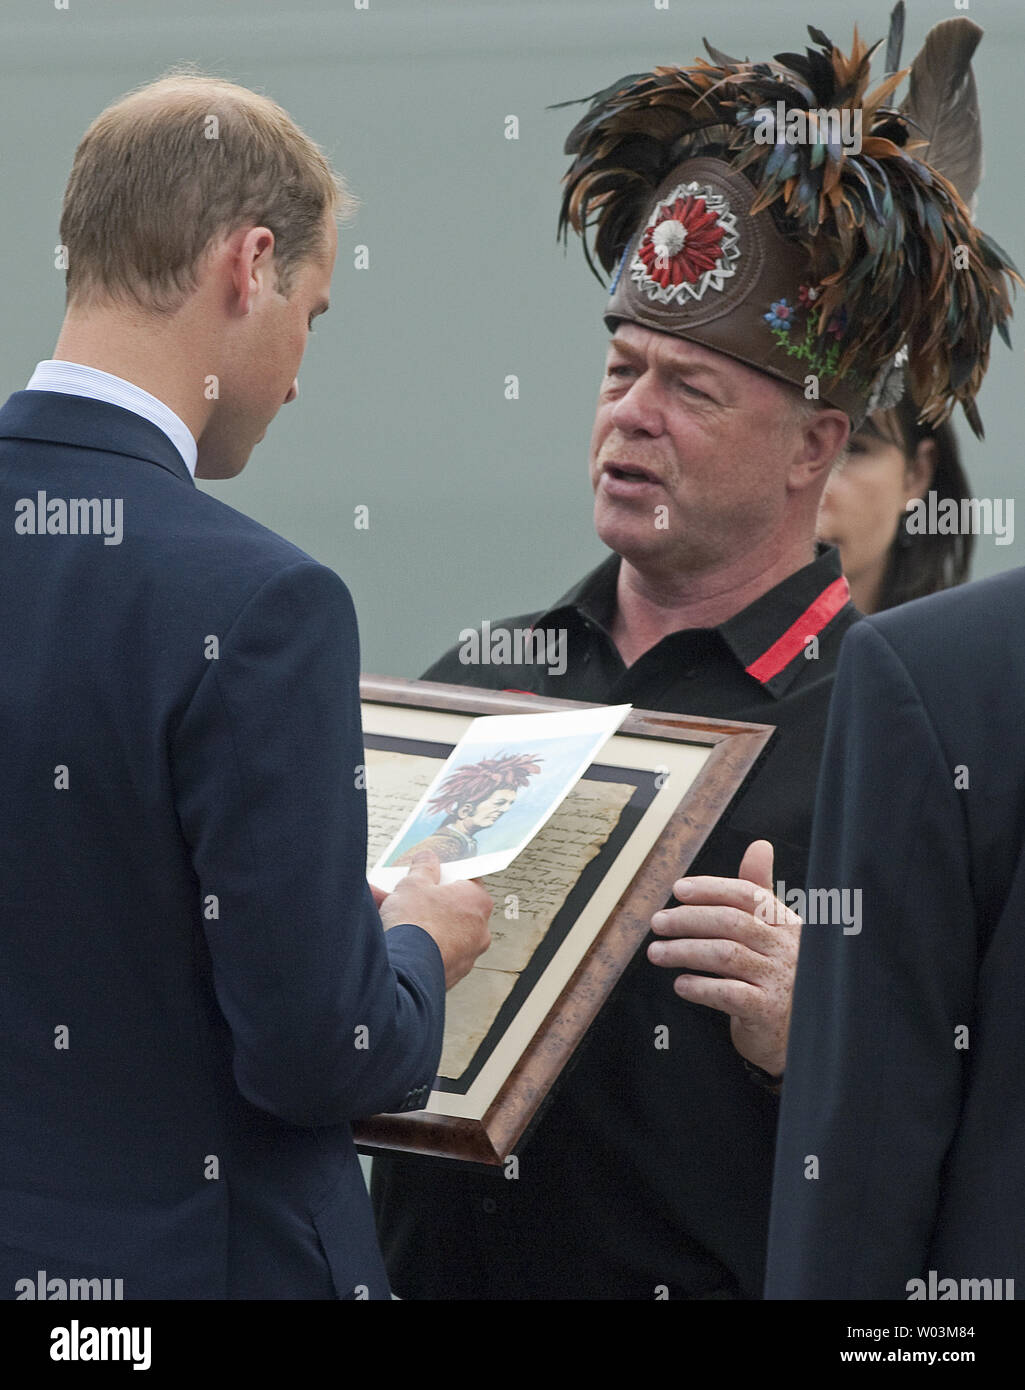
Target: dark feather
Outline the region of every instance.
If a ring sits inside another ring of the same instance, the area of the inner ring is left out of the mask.
[[[546,109],[551,110],[562,109],[569,106],[581,104],[587,102],[593,105],[605,102],[622,89],[634,83],[651,77],[651,73],[639,73],[626,76],[602,91],[586,96],[548,105]]]
[[[811,80],[812,66],[811,59],[818,58],[822,63],[821,55],[816,54],[814,50],[807,50],[807,55],[787,52],[778,53],[774,55],[774,61],[796,73],[800,74],[810,81]]]
[[[908,129],[906,123],[902,122],[898,116],[894,115],[873,126],[873,134],[892,141],[895,144],[902,147],[908,141]]]
[[[995,268],[1006,266],[1018,274],[1017,268],[1014,263],[992,237],[977,229],[977,237],[985,253],[984,258],[990,267]]]
[[[823,104],[823,100],[835,87],[835,75],[830,59],[810,48],[805,54],[782,53],[775,55],[772,65],[768,69],[768,79],[765,92],[766,99],[773,105],[776,99],[787,99],[785,93],[781,88],[781,82],[791,82],[800,92],[803,100],[809,107]]]
[[[764,172],[767,178],[773,178],[778,175],[792,149],[783,139],[778,139],[766,164]]]
[[[973,364],[970,357],[956,352],[952,358],[950,377],[951,386],[956,390],[960,389],[968,380],[972,372]]]
[[[730,57],[720,50],[712,46],[708,40],[704,38],[702,41],[709,56],[716,65],[720,67],[736,67],[747,61]]]
[[[985,434],[981,417],[973,399],[961,401],[964,413],[976,437],[981,441],[985,439]]]
[[[813,26],[808,25],[808,33],[814,42],[824,48],[831,51],[835,46],[832,41],[825,35],[823,31]]]
[[[886,72],[891,73],[898,72],[900,65],[900,56],[904,37],[905,17],[905,9],[904,0],[899,0],[890,15],[890,24],[886,52]]]
[[[970,62],[982,35],[980,27],[966,18],[953,18],[934,25],[910,69],[908,94],[902,109],[926,134],[927,146],[914,152],[916,157],[943,173],[954,185],[965,203],[970,204],[980,181],[982,170],[982,141],[978,97]]]

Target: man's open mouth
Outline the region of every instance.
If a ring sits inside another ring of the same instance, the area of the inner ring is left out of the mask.
[[[618,465],[610,464],[605,467],[606,474],[618,481],[636,481],[657,484],[661,481],[658,476],[649,470],[633,465]]]

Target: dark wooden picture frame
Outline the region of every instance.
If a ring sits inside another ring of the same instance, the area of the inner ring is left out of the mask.
[[[670,899],[672,883],[685,872],[764,751],[776,729],[769,726],[634,709],[608,747],[637,751],[639,769],[649,768],[661,749],[668,759],[681,744],[705,751],[703,764],[675,802],[665,824],[572,971],[567,983],[521,1050],[481,1115],[472,1118],[438,1111],[447,1104],[444,1090],[432,1091],[431,1110],[375,1116],[353,1126],[361,1149],[398,1149],[500,1165],[512,1151],[638,947],[650,932],[650,918]],[[397,706],[404,712],[441,711],[471,719],[483,715],[541,713],[594,707],[580,702],[385,677],[364,676],[360,682],[365,714],[380,706]],[[409,720],[410,738],[430,742],[431,734]],[[604,751],[594,759],[595,768],[603,764]]]

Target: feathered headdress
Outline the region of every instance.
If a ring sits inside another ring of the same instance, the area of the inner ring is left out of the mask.
[[[468,802],[477,804],[497,791],[507,789],[516,790],[528,784],[531,776],[540,773],[542,758],[529,754],[502,754],[457,768],[445,778],[438,788],[438,792],[426,808],[429,814],[445,811],[454,815],[459,806]]]
[[[976,434],[983,432],[974,399],[986,370],[993,327],[1008,343],[1009,281],[1024,283],[1006,253],[973,224],[968,206],[982,166],[977,104],[969,61],[982,31],[963,18],[936,25],[910,70],[897,71],[903,26],[903,3],[892,16],[885,79],[868,92],[870,61],[880,44],[867,48],[856,33],[848,56],[818,29],[808,27],[814,47],[761,62],[733,59],[706,44],[711,61],[631,75],[595,95],[564,146],[574,160],[566,176],[558,230],[580,232],[589,266],[595,270],[587,239],[592,232],[595,256],[608,273],[618,264],[606,317],[610,325],[624,318],[701,343],[802,387],[813,373],[822,399],[849,412],[854,425],[879,404],[883,381],[905,354],[913,397],[925,421],[943,421],[959,400]],[[910,94],[900,109],[888,103],[910,71]]]

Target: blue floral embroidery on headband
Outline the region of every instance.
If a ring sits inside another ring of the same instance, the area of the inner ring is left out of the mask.
[[[788,333],[791,326],[793,309],[785,297],[771,304],[770,311],[763,315],[764,320],[769,323],[772,329]]]
[[[792,306],[786,297],[774,301],[762,318],[769,326],[776,343],[791,357],[802,358],[815,373],[847,379],[856,390],[862,382],[861,373],[850,368],[843,372],[837,370],[843,351],[841,341],[846,335],[848,324],[846,307],[842,306],[831,316],[823,336],[818,333],[820,310],[817,302],[822,289],[801,284],[798,291],[798,303]],[[803,321],[803,335],[800,330],[802,316]]]

